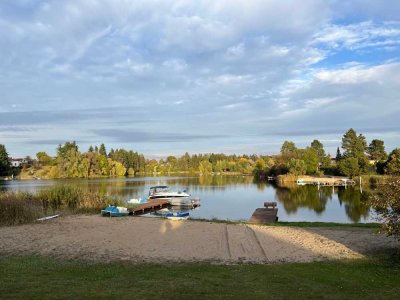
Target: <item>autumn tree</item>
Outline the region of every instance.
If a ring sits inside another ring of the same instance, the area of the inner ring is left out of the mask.
[[[199,170],[200,174],[211,174],[212,172],[212,164],[207,160],[203,160],[205,161],[201,161],[199,165]]]

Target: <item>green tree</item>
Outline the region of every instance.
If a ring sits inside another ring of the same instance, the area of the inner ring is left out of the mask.
[[[297,150],[295,143],[291,141],[284,141],[284,142],[281,148],[281,151],[280,151],[282,155],[290,155],[290,154],[294,153],[295,150]]]
[[[104,156],[108,156],[107,155],[106,149],[105,146],[103,142],[100,146],[99,150],[99,154]]]
[[[288,168],[290,174],[298,176],[298,175],[302,175],[306,174],[306,165],[304,161],[300,159],[290,158],[287,164],[287,168]]]
[[[375,209],[382,222],[383,230],[389,235],[395,236],[400,240],[400,178],[392,178],[388,184],[380,185],[375,193],[370,196],[370,202]]]
[[[0,144],[0,175],[5,176],[5,175],[9,175],[11,168],[9,157],[5,146],[6,145]]]
[[[342,148],[344,149],[343,158],[356,158],[360,172],[366,172],[369,166],[369,163],[365,154],[367,149],[367,145],[365,137],[361,134],[357,136],[357,134],[355,130],[351,128],[345,134],[342,139]]]
[[[305,166],[305,173],[310,175],[319,173],[319,166],[320,160],[318,156],[318,154],[315,148],[309,147],[305,149],[301,149],[297,150],[298,154],[298,158],[304,162]]]
[[[88,150],[88,152],[92,153],[93,151],[94,153],[94,149],[92,145],[91,144]]]
[[[387,154],[385,150],[384,141],[376,139],[375,139],[373,140],[372,140],[368,147],[367,152],[370,156],[371,159],[377,161],[383,161],[387,159]]]
[[[84,178],[88,177],[90,164],[89,160],[85,157],[81,155],[81,154],[77,149],[77,147],[70,147],[67,152],[62,155],[57,157],[57,161],[58,173],[60,177],[69,178]]]
[[[318,140],[317,141],[316,139],[312,141],[310,146],[317,152],[317,155],[320,161],[321,162],[322,162],[326,155],[323,144]]]
[[[39,163],[40,164],[44,166],[47,165],[51,164],[52,160],[52,158],[45,152],[38,152],[36,155],[37,159]]]
[[[77,146],[75,141],[71,142],[67,141],[63,146],[59,145],[57,149],[57,157],[66,157],[68,152],[72,149],[78,151],[78,146]]]
[[[344,175],[349,177],[353,177],[359,175],[360,173],[360,169],[358,159],[354,157],[346,157],[339,161],[338,166],[340,172]]]
[[[387,174],[396,175],[400,175],[400,148],[396,148],[391,152],[387,161],[385,162],[384,167],[384,172]]]
[[[340,151],[339,147],[337,148],[336,157],[336,162],[338,162],[342,159],[342,155]]]
[[[351,128],[344,135],[342,139],[342,149],[344,149],[343,157],[348,157],[361,158],[365,157],[365,153],[367,149],[367,146],[365,137],[361,134],[357,136],[357,134],[355,130]]]

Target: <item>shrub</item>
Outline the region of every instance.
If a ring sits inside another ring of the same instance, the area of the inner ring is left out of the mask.
[[[400,241],[400,177],[391,179],[387,184],[379,185],[375,193],[371,195],[370,200],[372,207],[374,207],[378,214],[380,219],[383,223],[383,230],[389,235],[396,236]]]

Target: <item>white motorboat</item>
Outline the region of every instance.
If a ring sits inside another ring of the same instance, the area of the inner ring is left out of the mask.
[[[155,199],[164,199],[169,201],[170,205],[175,206],[198,206],[200,202],[200,198],[191,198],[191,195],[189,194],[185,191],[179,191],[177,192],[169,190],[171,189],[167,186],[155,186],[150,188],[148,199],[149,201]]]

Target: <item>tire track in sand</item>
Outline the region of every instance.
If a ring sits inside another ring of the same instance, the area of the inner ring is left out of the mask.
[[[232,259],[232,255],[230,247],[229,239],[228,226],[229,225],[225,224],[225,230],[224,228],[225,237],[226,247],[228,255],[230,260]]]
[[[263,247],[258,237],[257,236],[256,232],[251,227],[247,226],[246,227],[248,231],[255,241],[255,242],[258,246],[261,251],[264,260],[269,261],[269,260]]]

